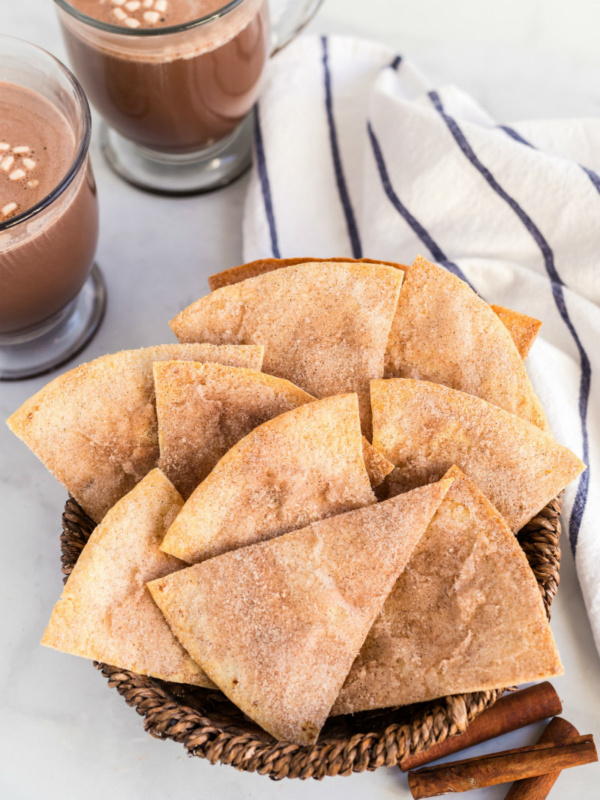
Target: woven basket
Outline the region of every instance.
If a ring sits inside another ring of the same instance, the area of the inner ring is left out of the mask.
[[[462,732],[476,716],[495,702],[504,689],[452,696],[412,706],[329,719],[315,746],[304,747],[275,740],[246,717],[222,693],[185,685],[168,683],[99,663],[94,663],[108,681],[144,719],[145,730],[155,737],[181,742],[190,754],[233,766],[239,770],[261,773],[277,780],[285,778],[316,779],[397,765],[403,758],[443,741],[449,736]],[[521,531],[518,537],[538,582],[548,616],[559,582],[560,550],[559,543],[561,498],[556,498]],[[61,540],[63,573],[70,574],[95,525],[75,501],[69,500],[65,507]]]

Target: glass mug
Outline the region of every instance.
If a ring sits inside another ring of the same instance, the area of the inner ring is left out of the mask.
[[[94,263],[98,234],[98,208],[95,183],[88,156],[91,132],[90,110],[81,86],[67,68],[44,50],[18,39],[0,35],[0,170],[0,312],[0,379],[7,380],[24,378],[44,373],[68,360],[85,346],[100,324],[105,306],[105,288],[101,273]],[[40,185],[41,178],[41,188],[30,198],[19,203],[11,202],[19,190],[24,199]],[[29,169],[34,170],[18,183],[12,184]],[[17,135],[23,142],[9,141]]]
[[[128,27],[101,22],[77,10],[68,0],[54,0],[70,60],[91,102],[104,119],[100,141],[106,159],[115,172],[138,188],[169,195],[186,195],[212,190],[231,183],[250,166],[252,154],[251,110],[257,99],[261,80],[269,54],[287,44],[317,11],[323,0],[273,0],[270,9],[268,0],[232,0],[208,15],[184,24],[158,28]],[[271,36],[270,10],[274,19]]]

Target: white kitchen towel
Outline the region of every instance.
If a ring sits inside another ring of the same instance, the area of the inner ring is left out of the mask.
[[[244,258],[352,256],[411,263],[417,253],[429,257],[469,282],[487,300],[542,319],[543,330],[528,359],[528,371],[548,414],[554,435],[588,463],[588,471],[566,491],[563,517],[596,640],[600,647],[600,272],[600,119],[498,125],[473,99],[455,87],[432,88],[411,63],[380,44],[342,37],[305,37],[292,44],[271,62],[255,119],[256,159],[247,197],[244,222]]]

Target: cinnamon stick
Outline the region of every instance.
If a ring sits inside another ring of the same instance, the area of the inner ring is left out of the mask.
[[[506,800],[545,800],[561,772],[557,771],[538,776],[529,778],[514,783],[506,796]],[[557,744],[568,742],[573,740],[579,736],[577,729],[570,723],[561,717],[555,717],[547,726],[541,736],[538,743],[550,742]]]
[[[544,682],[519,691],[504,695],[490,708],[483,712],[472,721],[464,733],[450,737],[443,742],[415,754],[410,755],[400,762],[401,771],[408,771],[489,740],[561,713],[562,705],[557,693],[549,682]]]
[[[409,788],[415,800],[456,792],[462,792],[494,785],[511,782],[597,761],[598,758],[592,735],[578,737],[571,742],[563,744],[544,743],[450,763],[422,769],[408,774]]]

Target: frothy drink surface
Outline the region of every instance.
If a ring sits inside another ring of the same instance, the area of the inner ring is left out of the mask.
[[[20,214],[35,205],[52,191],[66,174],[74,158],[75,142],[70,126],[61,113],[42,96],[24,87],[0,81],[0,223]]]
[[[213,13],[226,4],[225,0],[70,0],[72,6],[83,13],[100,21],[131,28],[146,28],[176,26],[192,21]]]

